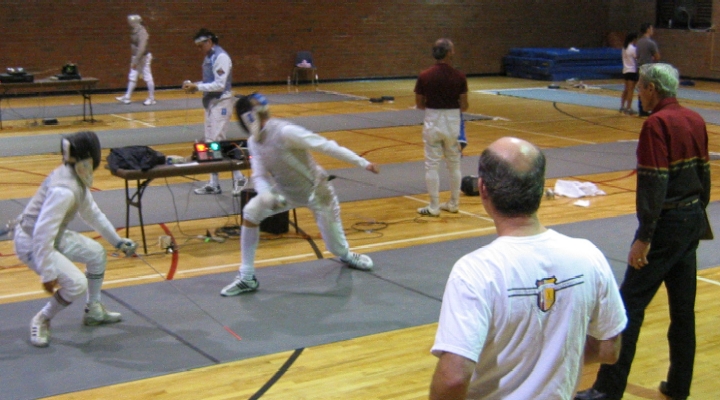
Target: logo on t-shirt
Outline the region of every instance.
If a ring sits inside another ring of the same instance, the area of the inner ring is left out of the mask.
[[[537,300],[537,306],[541,311],[546,312],[550,310],[556,301],[556,293],[561,290],[584,283],[583,279],[584,275],[579,275],[560,282],[559,283],[555,276],[540,279],[535,281],[535,287],[517,288],[508,289],[509,297],[523,297],[536,296]]]

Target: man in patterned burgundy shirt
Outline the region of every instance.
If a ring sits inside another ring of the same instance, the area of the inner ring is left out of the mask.
[[[666,380],[661,382],[659,391],[673,399],[686,399],[689,395],[692,378],[696,343],[695,339],[696,255],[699,240],[711,235],[705,212],[710,199],[710,171],[707,132],[705,122],[699,114],[679,105],[676,98],[679,76],[678,71],[669,64],[653,63],[640,66],[639,95],[642,102],[652,113],[643,124],[637,149],[637,180],[636,209],[639,225],[627,259],[628,267],[620,290],[628,317],[628,324],[622,335],[623,339],[619,360],[613,365],[602,364],[592,388],[577,394],[576,400],[622,399],[626,386],[645,310],[663,282],[669,295],[670,326],[667,334],[670,352],[670,365]]]

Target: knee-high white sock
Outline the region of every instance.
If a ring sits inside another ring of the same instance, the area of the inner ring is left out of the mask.
[[[101,289],[104,279],[104,273],[96,274],[86,273],[87,280],[88,284],[87,295],[87,302],[90,303],[95,301],[99,302],[101,299]]]
[[[152,80],[148,81],[146,81],[148,92],[148,98],[154,100],[154,94],[155,88],[154,81]]]
[[[220,186],[219,178],[218,173],[211,173],[210,176],[210,185],[215,187]]]
[[[425,176],[428,192],[430,199],[430,203],[429,207],[434,210],[437,210],[439,207],[439,178],[437,170],[426,170],[426,176]]]
[[[455,168],[450,168],[450,204],[457,207],[459,204],[460,191],[462,178],[461,174],[461,170],[459,162]]]
[[[243,225],[241,229],[241,235],[240,239],[241,247],[241,260],[240,273],[241,279],[246,280],[252,279],[255,273],[254,263],[255,255],[259,240],[259,227],[250,228]]]
[[[55,293],[46,304],[41,311],[43,316],[44,316],[49,320],[53,318],[58,313],[67,307],[71,303],[64,300],[60,295],[58,290]]]
[[[127,91],[125,95],[126,99],[130,99],[134,90],[136,86],[136,81],[129,81],[128,84]]]

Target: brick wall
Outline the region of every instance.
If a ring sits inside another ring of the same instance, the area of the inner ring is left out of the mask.
[[[71,61],[77,64],[82,75],[99,78],[102,89],[125,88],[129,63],[129,30],[125,17],[133,12],[142,15],[150,33],[154,61],[153,68],[157,86],[179,86],[184,79],[199,80],[202,56],[192,42],[193,34],[203,26],[215,32],[234,62],[233,82],[238,83],[284,82],[291,71],[295,52],[299,50],[313,51],[321,80],[416,76],[420,70],[432,63],[430,48],[436,37],[449,37],[456,43],[456,65],[467,74],[492,74],[501,72],[501,59],[511,47],[597,47],[603,45],[610,29],[613,4],[621,4],[628,13],[648,4],[647,0],[417,0],[413,1],[365,0],[298,0],[174,1],[1,1],[0,17],[4,40],[0,41],[0,68],[22,66],[42,78],[56,74],[64,63]]]

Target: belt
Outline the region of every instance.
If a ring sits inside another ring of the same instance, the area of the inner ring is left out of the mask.
[[[662,209],[664,210],[682,208],[692,205],[699,202],[699,198],[695,198],[695,199],[684,201],[671,203],[667,203],[663,204]]]

